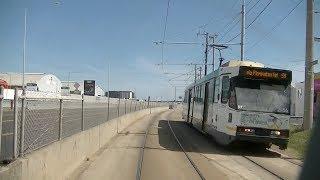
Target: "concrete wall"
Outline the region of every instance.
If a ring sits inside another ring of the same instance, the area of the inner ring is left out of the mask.
[[[118,123],[119,132],[126,128],[131,124],[144,116],[149,114],[149,109],[134,112],[109,121],[105,123],[90,129],[51,144],[45,147],[28,154],[24,157],[20,158],[8,165],[0,168],[0,180],[38,180],[49,179],[55,180],[66,179],[86,158],[91,156],[103,146],[113,137],[117,134],[116,129]],[[152,108],[152,113],[160,112],[169,109],[166,107]]]

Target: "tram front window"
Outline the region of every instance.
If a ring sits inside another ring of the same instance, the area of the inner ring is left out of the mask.
[[[290,114],[290,88],[283,85],[272,85],[250,80],[251,81],[247,82],[242,81],[241,83],[236,83],[235,87],[231,91],[231,95],[230,100],[233,99],[232,103],[235,101],[234,105],[236,109],[241,110],[265,112],[284,114]]]

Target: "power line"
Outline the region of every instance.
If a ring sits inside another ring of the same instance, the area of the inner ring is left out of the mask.
[[[270,0],[266,6],[264,7],[262,11],[260,11],[260,12],[255,18],[246,28],[246,29],[250,27],[262,14],[269,6],[272,2],[274,0]]]
[[[200,26],[198,26],[199,30],[201,28],[202,29],[212,22],[213,21],[209,21],[209,22]],[[231,12],[233,10],[235,6],[239,1],[239,0],[236,1],[235,0],[230,9]],[[232,23],[237,16],[239,15],[237,14],[236,13],[235,17],[233,17],[230,23],[231,23]],[[224,29],[229,23],[228,23],[221,29]],[[224,18],[226,17],[225,15]]]
[[[228,31],[227,29],[227,32],[223,34],[219,40],[220,41],[230,32],[237,26],[240,21],[240,19],[238,19],[238,20],[231,28],[230,27]],[[221,29],[224,29],[234,22],[234,21],[238,16],[240,13],[239,14],[237,13],[235,17],[232,17],[234,18]],[[258,0],[247,12],[248,13],[262,0]],[[247,5],[249,5],[252,1],[253,0],[249,1]],[[239,35],[241,34],[237,35],[237,38]],[[218,33],[218,34],[222,35],[219,33]],[[236,38],[235,36],[234,40]]]
[[[269,32],[265,34],[266,35],[251,46],[250,47],[250,48],[246,50],[248,51],[254,47],[267,38],[273,33],[271,32],[275,32],[273,31],[282,24],[291,14],[303,1],[304,0],[299,1],[285,16],[280,20],[280,21],[275,24]]]
[[[252,22],[247,26],[246,27],[245,29],[247,29],[261,16],[264,11],[268,8],[272,1],[273,0],[270,0],[268,4],[261,10],[263,11],[259,11],[261,12],[252,20],[254,21],[250,21]],[[228,43],[232,41],[238,37],[239,37],[241,33],[239,33],[236,35],[228,41],[225,43]]]
[[[247,28],[244,29],[248,29],[262,14],[269,6],[273,0],[270,0],[267,5],[263,8],[263,10],[259,12],[259,13],[249,25],[245,27]],[[232,38],[228,41],[225,43],[228,43],[232,41],[238,37],[240,37],[238,36],[242,33],[238,33],[237,35]]]
[[[241,19],[239,18],[237,22],[223,34],[219,40],[218,39],[219,42],[230,32],[239,24]]]
[[[221,31],[222,31],[228,27],[230,26],[228,25],[230,25],[239,17],[240,13],[236,13],[228,23],[224,26],[222,27],[224,28],[220,28],[222,29],[218,31],[218,35],[219,36],[223,37],[222,36],[226,36],[224,35],[221,36],[221,33],[219,33]],[[240,20],[239,18],[238,21],[236,23],[237,25],[240,21]],[[220,39],[219,41],[222,39],[221,37]],[[233,29],[232,27],[231,31]],[[227,34],[226,32],[225,34]]]
[[[165,40],[167,28],[168,17],[169,13],[170,4],[170,0],[168,0],[167,3],[166,15],[165,20],[165,24],[163,34],[162,42],[166,41]],[[164,45],[162,44],[161,50],[161,54],[162,64],[163,64],[164,48]]]
[[[248,13],[262,0],[258,0],[247,12]],[[250,2],[251,2],[251,1],[250,0]]]

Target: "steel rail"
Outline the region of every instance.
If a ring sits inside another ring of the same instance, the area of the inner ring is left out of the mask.
[[[167,121],[168,125],[176,141],[184,153],[191,164],[198,174],[202,180],[205,180],[204,176],[202,174],[198,168],[190,157],[186,152],[179,140],[173,130],[169,121],[168,119]]]
[[[256,162],[250,158],[246,156],[241,156],[243,157],[254,164],[258,166],[269,173],[278,178],[282,180],[286,179],[284,178],[283,178],[279,175],[275,173],[263,166]]]
[[[138,162],[136,174],[136,180],[141,180],[142,164],[143,164],[144,152],[145,147],[148,133],[151,126],[154,122],[156,120],[152,120],[152,122],[148,124],[148,126],[144,134],[144,141],[142,146],[140,150]]]

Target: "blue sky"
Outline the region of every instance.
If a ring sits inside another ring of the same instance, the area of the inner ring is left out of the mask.
[[[161,48],[152,42],[162,40],[167,4],[167,0],[94,0],[90,1],[76,0],[65,0],[56,5],[52,0],[31,0],[27,1],[9,0],[1,0],[0,5],[0,59],[1,63],[0,72],[21,72],[24,13],[24,8],[28,8],[27,59],[26,72],[43,72],[56,74],[61,80],[66,80],[69,72],[75,72],[70,75],[72,80],[94,79],[105,88],[107,88],[107,75],[108,65],[110,65],[110,90],[135,90],[140,98],[145,98],[148,94],[155,98],[173,98],[173,89],[167,81],[175,75],[164,75],[163,72],[186,72],[191,71],[193,67],[183,66],[167,66],[163,68],[154,65],[161,62]],[[264,63],[268,66],[281,67],[293,70],[294,81],[302,81],[304,77],[305,35],[305,2],[301,3],[295,11],[277,28],[269,36],[265,36],[275,24],[282,19],[300,0],[274,0],[268,8],[247,31],[246,42],[246,58]],[[221,36],[227,30],[222,28],[240,11],[240,0],[171,0],[165,40],[173,42],[177,41],[204,42],[203,37],[196,35],[199,30],[204,30],[210,33],[217,33]],[[203,45],[169,45],[164,47],[164,61],[170,63],[178,63],[203,62]],[[270,0],[261,0],[247,15],[247,23],[248,25]],[[233,46],[221,53],[226,60],[239,58],[239,46]],[[240,28],[237,26],[219,42],[226,42],[239,32]],[[315,34],[320,37],[320,15],[315,15]],[[320,58],[319,43],[314,48],[316,58]],[[315,0],[316,9],[320,9],[320,0]],[[180,86],[177,90],[177,95],[182,95],[183,90]],[[247,9],[251,7],[258,0],[252,0]],[[253,44],[263,39],[257,46],[250,48]],[[173,84],[179,85],[182,81],[177,81]],[[203,29],[197,27],[207,24]],[[238,38],[232,42],[240,42]],[[318,64],[316,71],[320,69]]]

